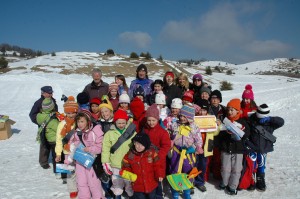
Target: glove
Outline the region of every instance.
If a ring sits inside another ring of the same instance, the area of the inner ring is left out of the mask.
[[[110,163],[103,163],[102,165],[104,170],[106,174],[110,175],[114,174],[112,172],[112,167],[111,169]]]
[[[269,117],[263,117],[265,118],[261,118],[259,121],[260,124],[264,124],[270,122],[271,118]]]
[[[132,182],[135,182],[137,178],[137,175],[133,173],[126,170],[120,170],[119,174],[121,175],[119,176],[123,176],[121,177]]]

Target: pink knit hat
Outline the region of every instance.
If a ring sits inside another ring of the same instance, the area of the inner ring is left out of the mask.
[[[145,117],[153,117],[157,119],[158,121],[160,117],[159,116],[159,112],[158,108],[156,104],[153,104],[147,109]]]
[[[242,98],[245,99],[247,98],[248,99],[254,100],[254,94],[252,90],[252,85],[248,84],[245,86],[245,89],[242,95]]]

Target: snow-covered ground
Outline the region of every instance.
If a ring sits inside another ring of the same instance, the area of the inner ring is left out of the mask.
[[[45,170],[40,167],[38,161],[39,144],[35,142],[37,126],[30,121],[28,114],[33,104],[40,97],[40,88],[45,85],[51,85],[54,90],[54,96],[57,100],[59,111],[63,111],[62,107],[63,103],[60,100],[62,94],[75,96],[82,91],[85,85],[91,82],[91,77],[84,75],[63,75],[56,73],[45,73],[39,72],[21,73],[14,70],[8,73],[0,75],[0,94],[1,98],[0,109],[0,114],[9,115],[11,119],[15,120],[16,124],[12,126],[13,134],[11,138],[7,140],[0,141],[0,199],[51,199],[55,198],[68,199],[67,186],[62,184],[61,180],[57,180],[51,170]],[[212,85],[213,89],[218,89],[220,80],[225,80],[229,81],[233,84],[234,90],[222,92],[223,96],[223,100],[222,104],[226,105],[229,100],[233,98],[241,98],[242,93],[246,84],[252,84],[255,96],[255,100],[258,104],[267,103],[271,109],[271,115],[284,117],[285,121],[285,125],[275,132],[277,140],[274,152],[269,154],[267,161],[267,169],[266,178],[267,188],[266,192],[255,192],[242,191],[238,192],[237,198],[300,198],[300,157],[298,153],[300,145],[299,141],[300,137],[298,124],[300,112],[300,88],[299,79],[277,76],[269,76],[247,75],[236,71],[236,75],[230,76],[215,72],[211,78],[213,83]],[[202,193],[196,190],[192,198],[232,198],[223,192],[218,190],[214,187],[219,182],[213,181],[206,184],[208,192]],[[113,81],[112,77],[108,78],[104,77],[103,80],[109,83]],[[191,69],[187,68],[185,69],[192,73],[198,72],[195,68]],[[133,79],[135,73],[132,76],[127,78],[127,82]],[[151,76],[152,79],[163,78],[158,76]]]

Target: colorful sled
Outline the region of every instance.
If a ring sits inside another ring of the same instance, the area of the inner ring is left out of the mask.
[[[172,188],[177,191],[181,191],[190,189],[194,186],[193,185],[190,180],[191,178],[195,178],[197,175],[201,173],[201,171],[198,171],[197,168],[194,167],[190,173],[188,174],[183,173],[173,174],[167,176],[167,179]]]

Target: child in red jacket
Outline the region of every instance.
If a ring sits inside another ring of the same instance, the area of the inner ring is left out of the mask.
[[[248,118],[248,113],[255,112],[256,112],[257,108],[257,106],[254,100],[254,94],[252,90],[252,85],[248,84],[245,87],[245,89],[242,95],[241,110],[242,111],[241,118]]]
[[[133,198],[145,198],[152,199],[156,198],[156,189],[158,186],[158,182],[161,182],[163,179],[163,174],[161,166],[159,164],[159,158],[157,152],[154,148],[150,147],[151,143],[148,135],[144,133],[139,133],[132,139],[133,143],[133,146],[129,152],[125,156],[122,163],[122,168],[119,174],[124,178],[132,181],[132,185],[134,192]]]

